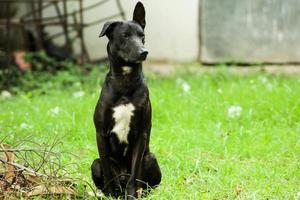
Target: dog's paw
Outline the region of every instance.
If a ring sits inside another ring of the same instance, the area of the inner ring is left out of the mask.
[[[137,189],[136,185],[130,184],[128,184],[126,188],[127,195],[127,199],[137,199],[137,191],[136,187]]]
[[[117,184],[111,184],[102,192],[106,195],[104,196],[110,196],[116,198],[120,197],[122,195],[121,190],[121,186]]]
[[[120,184],[115,184],[114,187],[114,195],[115,197],[119,197],[122,196],[122,189]]]
[[[132,195],[127,195],[127,200],[136,200],[137,198]]]

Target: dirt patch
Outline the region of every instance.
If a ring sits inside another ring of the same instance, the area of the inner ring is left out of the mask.
[[[174,74],[177,70],[184,71],[195,73],[198,73],[213,72],[219,69],[221,67],[215,66],[217,67],[211,66],[202,66],[199,64],[190,64],[192,65],[187,64],[169,63],[165,63],[147,62],[144,66],[144,70],[147,74],[147,72],[151,72],[162,76],[168,76]],[[257,73],[262,72],[264,72],[276,75],[300,75],[300,65],[266,65],[264,66],[229,66],[228,69],[231,72],[235,74],[239,74],[244,75]]]
[[[150,72],[158,74],[162,76],[167,76],[173,74],[177,69],[176,64],[159,63],[146,63],[144,67],[144,71],[147,73],[148,72]]]

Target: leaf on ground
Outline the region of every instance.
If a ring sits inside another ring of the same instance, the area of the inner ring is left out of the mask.
[[[138,199],[142,198],[143,192],[143,188],[139,188],[136,192],[137,192],[138,198]]]
[[[29,174],[29,175],[26,176],[27,181],[28,181],[33,184],[36,184],[41,182],[41,180],[42,182],[41,177],[34,175]]]
[[[235,189],[235,193],[237,196],[240,195],[241,191],[242,193],[242,189],[238,184]]]
[[[15,178],[15,172],[16,170],[14,166],[6,164],[5,166],[6,170],[4,177],[4,180],[10,183],[12,183],[14,178]],[[7,151],[12,148],[8,145],[4,144],[0,144],[0,148],[4,151],[4,154],[6,158],[6,162],[9,163],[9,162],[13,162],[15,158],[15,154],[13,152]]]
[[[60,194],[72,195],[76,196],[77,194],[74,190],[68,187],[62,186],[55,186],[47,187],[43,185],[40,185],[33,188],[33,190],[27,194],[28,197],[42,195]]]
[[[6,182],[2,180],[1,179],[0,177],[0,194],[3,193],[3,192],[6,188]],[[0,196],[1,197],[1,194]],[[0,198],[0,199],[1,199],[2,198]]]

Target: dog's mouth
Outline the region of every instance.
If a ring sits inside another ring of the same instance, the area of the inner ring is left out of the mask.
[[[126,52],[125,54],[122,50],[120,53],[119,51],[119,55],[124,61],[132,63],[140,63],[146,60],[147,59],[148,51],[145,51],[144,53],[144,51],[140,53],[130,54],[132,55],[126,55]]]
[[[133,59],[134,62],[139,63],[140,63],[146,60],[147,58],[148,52],[143,54],[138,55],[136,59]]]
[[[138,48],[138,50],[130,49],[123,49],[119,47],[118,52],[117,52],[119,57],[121,57],[125,62],[136,63],[140,63],[146,60],[148,55],[148,50],[146,48],[142,47],[143,48]]]

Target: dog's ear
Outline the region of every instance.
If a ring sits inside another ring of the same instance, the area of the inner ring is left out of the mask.
[[[141,26],[144,30],[146,24],[145,17],[145,9],[142,3],[140,2],[138,2],[135,7],[133,15],[133,21],[134,21],[141,25]]]
[[[111,35],[112,31],[114,28],[119,22],[115,21],[111,21],[113,22],[106,22],[103,26],[102,30],[99,36],[99,37],[103,37],[105,35],[109,38],[111,38]]]

